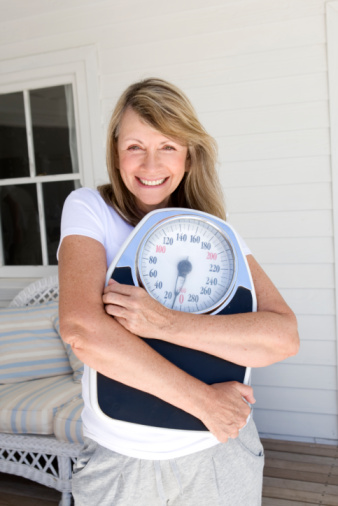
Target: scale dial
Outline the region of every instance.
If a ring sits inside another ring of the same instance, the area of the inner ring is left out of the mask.
[[[152,297],[168,308],[185,312],[200,313],[210,313],[219,307],[229,296],[233,288],[236,276],[236,257],[230,239],[213,223],[204,218],[188,216],[179,216],[162,221],[150,230],[141,243],[137,255],[137,275],[140,283]]]

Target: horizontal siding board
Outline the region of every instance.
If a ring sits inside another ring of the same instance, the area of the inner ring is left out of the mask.
[[[270,278],[279,289],[284,288],[297,288],[306,289],[327,288],[334,289],[335,285],[334,280],[334,265],[330,264],[309,264],[279,265],[275,264],[273,265],[263,265],[265,271],[269,276]]]
[[[1,278],[0,291],[0,307],[6,307],[15,296],[23,289],[29,284],[36,280],[36,278]]]
[[[227,84],[292,76],[307,75],[327,72],[326,45],[322,44],[301,46],[292,48],[269,50],[268,48],[263,52],[228,55],[221,58],[207,58],[203,62],[192,59],[182,64],[175,61],[162,62],[157,65],[152,65],[151,69],[146,67],[139,72],[132,69],[121,72],[117,69],[113,71],[108,68],[102,68],[101,88],[103,96],[111,97],[114,90],[121,90],[140,77],[146,77],[150,73],[171,80],[175,77],[175,83],[184,90],[188,90],[192,88]]]
[[[231,188],[225,192],[228,210],[230,213],[243,212],[262,212],[291,211],[316,210],[332,210],[332,198],[331,185],[328,183],[313,183],[305,184],[262,187],[253,187]]]
[[[304,365],[300,366],[296,364],[279,363],[263,368],[256,368],[252,370],[252,385],[255,393],[257,386],[265,386],[289,389],[297,388],[298,389],[313,389],[332,390],[336,380],[336,367],[326,365]]]
[[[319,315],[313,314],[307,315],[303,315],[297,314],[298,329],[302,339],[302,344],[305,340],[316,341],[320,341],[322,340],[336,342],[336,336],[335,315]]]
[[[309,157],[281,159],[237,161],[228,162],[223,168],[221,174],[223,185],[226,189],[246,186],[251,187],[259,186],[261,187],[275,185],[283,186],[288,184],[331,183],[331,168],[329,156],[317,156],[315,157]]]
[[[301,339],[299,351],[297,355],[287,358],[283,363],[295,365],[319,365],[336,366],[336,343],[333,341],[325,341],[323,336],[317,336],[320,338],[316,341],[306,340]],[[332,386],[334,389],[335,385]]]
[[[230,213],[229,217],[229,221],[244,238],[280,238],[291,238],[332,237],[333,233],[332,226],[332,213],[328,210],[320,210],[314,211],[309,211],[264,213]]]
[[[189,97],[192,101],[200,114],[206,112],[210,115],[210,112],[218,113],[214,117],[218,118],[218,131],[222,115],[218,112],[256,107],[262,108],[270,106],[284,105],[290,109],[290,104],[295,104],[295,110],[297,110],[297,104],[302,104],[310,102],[328,101],[327,80],[327,76],[324,71],[323,73],[281,77],[277,79],[269,79],[236,83],[232,84],[221,84],[213,87],[193,88],[186,90]],[[250,119],[250,114],[263,115],[266,111],[262,110],[262,112],[252,111],[248,111],[248,122]],[[324,124],[327,124],[327,120],[324,116]],[[297,128],[289,128],[293,131]],[[319,122],[323,120],[319,117]]]
[[[276,237],[272,238],[259,238],[249,237],[246,241],[251,250],[253,255],[257,257],[260,263],[265,264],[277,264],[282,265],[295,264],[299,265],[304,263],[315,264],[321,264],[334,263],[333,239],[330,237],[306,237],[280,238]]]
[[[303,19],[293,19],[279,23],[261,25],[226,31],[213,31],[196,35],[187,35],[187,29],[182,37],[173,38],[170,43],[165,39],[156,40],[156,45],[152,42],[142,43],[140,40],[138,44],[123,47],[123,40],[118,41],[119,47],[110,38],[106,45],[102,45],[102,67],[107,68],[118,65],[120,72],[128,71],[131,66],[137,71],[143,73],[173,57],[176,63],[182,63],[194,60],[199,61],[207,60],[212,53],[212,58],[220,58],[239,53],[263,52],[269,50],[288,48],[325,43],[326,39],[325,26],[325,19],[323,15],[307,17],[305,23]],[[144,58],[140,58],[140,54],[146,56],[146,65]],[[174,23],[171,30],[175,30]],[[118,94],[123,90],[118,89]]]
[[[335,415],[324,415],[320,413],[312,413],[294,412],[274,410],[264,410],[254,409],[254,419],[260,433],[263,437],[267,435],[274,437],[286,436],[286,439],[292,439],[296,437],[301,438],[310,438],[315,440],[322,439],[338,439],[338,417]]]
[[[255,46],[259,44],[263,49],[270,46],[264,43],[263,36],[277,39],[274,32],[278,32],[279,38],[295,45],[301,34],[296,32],[297,39],[294,34],[304,16],[305,0],[293,0],[293,5],[276,0],[263,0],[223,3],[198,5],[190,0],[183,2],[176,0],[170,3],[170,7],[164,3],[159,4],[153,0],[149,0],[145,2],[112,2],[107,2],[98,7],[95,2],[81,7],[69,1],[67,10],[54,10],[54,12],[47,12],[42,8],[32,16],[26,17],[23,24],[20,19],[7,20],[0,24],[0,30],[8,42],[26,37],[33,32],[42,35],[57,33],[63,34],[77,30],[85,30],[89,27],[100,27],[111,26],[111,34],[106,40],[110,47],[126,44],[131,45],[138,45],[140,41],[140,21],[142,21],[142,42],[151,43],[162,41],[176,41],[186,36],[187,31],[191,37],[209,37],[219,33],[235,32],[245,29],[259,31],[263,32],[261,37],[255,39]],[[311,9],[306,9],[307,24],[313,19],[323,18],[325,12],[321,0],[315,0]],[[246,43],[254,36],[251,32],[245,39]],[[284,38],[279,36],[283,27]]]
[[[237,161],[254,160],[281,159],[309,156],[327,156],[330,152],[330,144],[327,129],[309,130],[286,132],[281,132],[222,137],[216,137],[219,148],[219,159],[224,166],[221,170],[226,170],[227,164],[233,160]],[[214,133],[208,132],[212,135]]]
[[[279,290],[286,301],[297,315],[335,315],[335,291],[332,289],[283,289]]]
[[[215,133],[209,125],[209,129],[216,137],[219,131],[222,137],[227,134],[222,132],[222,120],[228,123],[227,110],[231,111],[250,108],[262,108],[270,106],[277,106],[295,104],[295,112],[297,109],[297,105],[312,102],[323,102],[320,121],[327,127],[327,110],[325,111],[325,103],[328,99],[327,78],[326,72],[312,74],[281,77],[274,79],[255,80],[251,81],[185,89],[185,91],[194,105],[202,119],[203,115],[213,113],[213,119],[215,123]],[[268,111],[248,111],[248,123],[251,116],[268,114]],[[118,92],[113,97],[108,97],[109,103],[116,102],[120,93]],[[233,134],[229,129],[229,135]],[[291,130],[295,130],[295,126]]]
[[[329,117],[327,105],[327,100],[322,101],[291,104],[275,105],[266,107],[256,106],[248,108],[241,107],[238,109],[223,110],[220,108],[215,111],[207,110],[205,113],[200,111],[199,118],[207,131],[212,131],[214,136],[220,137],[227,136],[252,134],[268,132],[278,132],[300,130],[305,130],[315,128],[329,128]],[[213,93],[211,86],[208,92]]]
[[[337,404],[337,398],[336,391],[332,390],[298,388],[296,387],[290,388],[263,386],[256,385],[254,389],[256,401],[255,407],[258,409],[266,409],[280,411],[311,413],[315,412],[323,414],[334,415],[338,415]]]

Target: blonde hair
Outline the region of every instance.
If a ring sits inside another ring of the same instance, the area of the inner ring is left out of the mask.
[[[175,86],[163,80],[155,78],[150,78],[131,85],[127,88],[118,101],[109,123],[107,139],[107,167],[110,180],[110,184],[103,185],[98,188],[106,203],[113,206],[118,213],[130,224],[136,225],[145,214],[137,206],[133,195],[126,187],[121,177],[118,168],[118,156],[117,145],[120,123],[126,109],[130,108],[139,115],[142,120],[164,135],[188,147],[189,168],[178,187],[171,196],[170,206],[189,208],[207,212],[226,220],[222,191],[216,170],[217,152],[217,146],[215,140],[208,134],[200,123],[194,110],[188,98]]]

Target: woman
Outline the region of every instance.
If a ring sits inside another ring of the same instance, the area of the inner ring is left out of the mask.
[[[160,339],[209,353],[244,366],[263,367],[297,353],[299,343],[295,316],[247,249],[247,258],[255,287],[258,305],[257,313],[224,316],[198,315],[169,310],[150,297],[143,289],[113,282],[104,288],[107,267],[134,226],[148,211],[168,207],[185,207],[204,211],[226,219],[215,168],[216,156],[215,143],[200,124],[188,99],[173,85],[158,79],[149,79],[130,86],[121,97],[112,116],[108,133],[107,160],[110,183],[96,190],[80,189],[71,194],[64,206],[59,260],[61,333],[63,338],[86,365],[108,377],[156,396],[200,419],[210,432],[179,431],[134,425],[123,422],[109,424],[97,418],[89,403],[87,366],[83,380],[85,446],[74,471],[73,490],[76,505],[154,505],[197,506],[208,505],[255,506],[261,503],[263,456],[262,447],[250,413],[250,404],[255,402],[251,387],[235,382],[207,385],[184,372],[159,355],[137,336]]]

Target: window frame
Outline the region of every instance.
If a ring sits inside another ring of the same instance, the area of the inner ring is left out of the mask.
[[[95,46],[85,46],[85,47],[31,56],[0,62],[0,93],[4,94],[68,84],[72,84],[79,164],[79,173],[64,174],[49,176],[40,176],[20,178],[1,179],[1,185],[25,182],[35,183],[54,182],[60,180],[79,180],[82,186],[95,187],[95,174],[101,174],[104,163],[101,135],[98,76],[97,52]],[[23,277],[39,277],[57,274],[57,266],[5,266],[1,258],[0,269],[0,277],[18,278]]]

